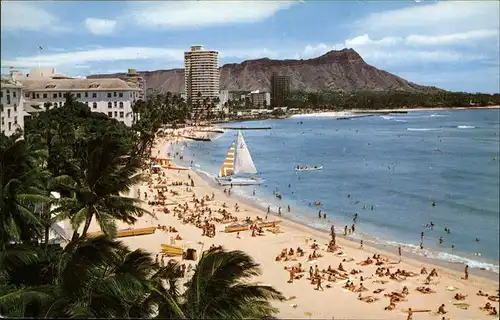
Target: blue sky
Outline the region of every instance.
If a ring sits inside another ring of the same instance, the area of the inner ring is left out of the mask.
[[[206,48],[220,51],[220,64],[265,57],[280,59],[305,59],[321,55],[330,50],[353,47],[368,63],[419,84],[433,85],[449,90],[475,92],[500,92],[499,1],[451,1],[419,0],[379,1],[358,0],[346,1],[199,1],[157,1],[153,2],[113,1],[1,1],[1,72],[6,74],[11,66],[26,71],[38,65],[56,68],[58,72],[74,76],[83,76],[95,73],[123,72],[128,68],[147,70],[183,68],[183,53],[190,45],[201,44]],[[38,46],[44,47],[38,55]]]

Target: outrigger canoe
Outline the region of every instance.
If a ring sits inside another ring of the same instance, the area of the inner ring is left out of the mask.
[[[161,252],[167,256],[171,257],[176,256],[182,256],[184,252],[184,250],[180,247],[174,245],[162,244],[161,245]]]
[[[255,224],[260,228],[268,228],[275,227],[282,222],[280,221],[282,220],[267,220],[269,221],[265,221],[257,222],[258,221],[252,222],[236,223],[230,224],[225,227],[225,232],[228,233],[236,232],[245,231],[249,230],[251,226]]]
[[[117,232],[116,237],[117,238],[133,236],[145,235],[154,233],[156,229],[156,227],[149,227],[145,228],[141,228],[133,229],[121,230]],[[94,238],[100,236],[104,234],[102,231],[97,231],[99,232],[95,232],[87,233],[87,237],[90,238]]]

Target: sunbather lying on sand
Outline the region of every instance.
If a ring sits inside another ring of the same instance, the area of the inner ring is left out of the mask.
[[[395,303],[394,303],[391,301],[389,305],[384,308],[384,310],[390,311],[395,309],[396,307]]]
[[[373,263],[373,261],[369,256],[367,259],[356,264],[363,266],[369,265]]]
[[[420,286],[422,287],[417,287],[416,290],[424,294],[428,294],[435,293],[435,291],[428,287]]]
[[[500,301],[499,296],[494,296],[490,295],[489,297],[488,295],[488,299],[491,301],[498,302]]]
[[[468,297],[459,293],[455,293],[457,294],[454,296],[454,299],[459,301],[464,300],[466,299],[464,298]]]
[[[386,289],[384,288],[379,288],[373,291],[374,294],[378,294],[384,291]]]
[[[372,303],[378,300],[379,300],[379,298],[371,296],[362,297],[362,296],[361,292],[358,296],[358,300],[359,300],[363,301],[367,303]]]
[[[486,311],[490,311],[492,308],[491,303],[487,302],[484,307],[480,307],[481,310]]]
[[[489,297],[488,296],[488,294],[487,293],[483,293],[480,289],[477,294],[479,296]]]

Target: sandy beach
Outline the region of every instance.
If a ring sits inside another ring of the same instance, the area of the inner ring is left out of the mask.
[[[271,213],[266,219],[282,221],[274,228],[263,229],[263,233],[248,231],[229,233],[224,232],[224,227],[230,219],[245,220],[265,219],[267,212],[255,206],[243,202],[220,187],[213,186],[191,170],[170,170],[163,167],[158,173],[144,172],[151,180],[133,188],[129,196],[140,196],[144,207],[156,217],[144,216],[133,226],[119,223],[119,229],[161,226],[153,234],[120,239],[133,249],[142,248],[161,256],[160,244],[174,244],[185,249],[190,248],[197,250],[198,255],[212,246],[222,246],[227,249],[245,251],[259,263],[263,272],[255,281],[271,285],[282,292],[289,299],[275,304],[280,311],[278,318],[367,319],[408,319],[408,308],[414,310],[413,319],[499,319],[488,311],[480,309],[488,303],[498,311],[498,282],[471,274],[467,280],[463,279],[465,272],[450,269],[417,260],[403,253],[401,258],[396,254],[358,243],[343,238],[343,225],[335,226],[335,246],[332,246],[330,233],[313,229],[286,219],[287,209],[283,209],[282,217]],[[169,143],[183,143],[180,137],[188,134],[206,137],[209,132],[199,132],[188,128],[176,133],[175,139],[171,136],[159,138],[152,153],[155,157],[168,158],[166,152]],[[202,228],[196,226],[215,225],[215,235],[207,237]],[[94,221],[90,231],[98,231],[98,226]],[[438,308],[444,304],[445,314],[438,313]],[[186,260],[182,263],[194,265],[195,261]],[[491,297],[478,295],[479,289]],[[434,268],[438,276],[429,276]],[[163,201],[158,205],[153,205],[151,201]],[[420,274],[424,266],[428,274]],[[313,285],[310,277],[311,271],[315,280]],[[298,249],[303,251],[303,255],[298,254]],[[346,281],[352,285],[347,289]],[[394,310],[385,310],[389,306]],[[320,277],[320,285],[316,284]]]

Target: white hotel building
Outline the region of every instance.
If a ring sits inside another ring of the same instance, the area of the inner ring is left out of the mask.
[[[131,127],[133,121],[132,106],[138,97],[139,89],[131,86],[124,81],[119,79],[49,79],[31,80],[28,79],[20,81],[24,87],[25,108],[28,112],[32,113],[36,112],[34,106],[36,106],[43,112],[45,103],[51,103],[53,107],[59,107],[64,105],[66,93],[71,93],[77,101],[87,104],[92,112],[101,112]]]
[[[51,108],[64,106],[65,101],[65,95],[70,92],[77,101],[87,104],[91,111],[103,113],[131,127],[133,120],[132,106],[139,99],[140,91],[134,84],[116,78],[100,79],[71,78],[55,73],[55,69],[42,68],[33,70],[26,76],[20,73],[13,73],[10,78],[2,78],[1,89],[1,122],[0,131],[10,136],[17,128],[24,129],[24,116],[32,116],[44,110],[45,103],[52,103]]]
[[[0,132],[4,133],[8,136],[12,135],[17,129],[24,129],[24,118],[25,114],[24,109],[23,89],[22,85],[18,82],[9,78],[2,78],[1,80],[0,101]]]

